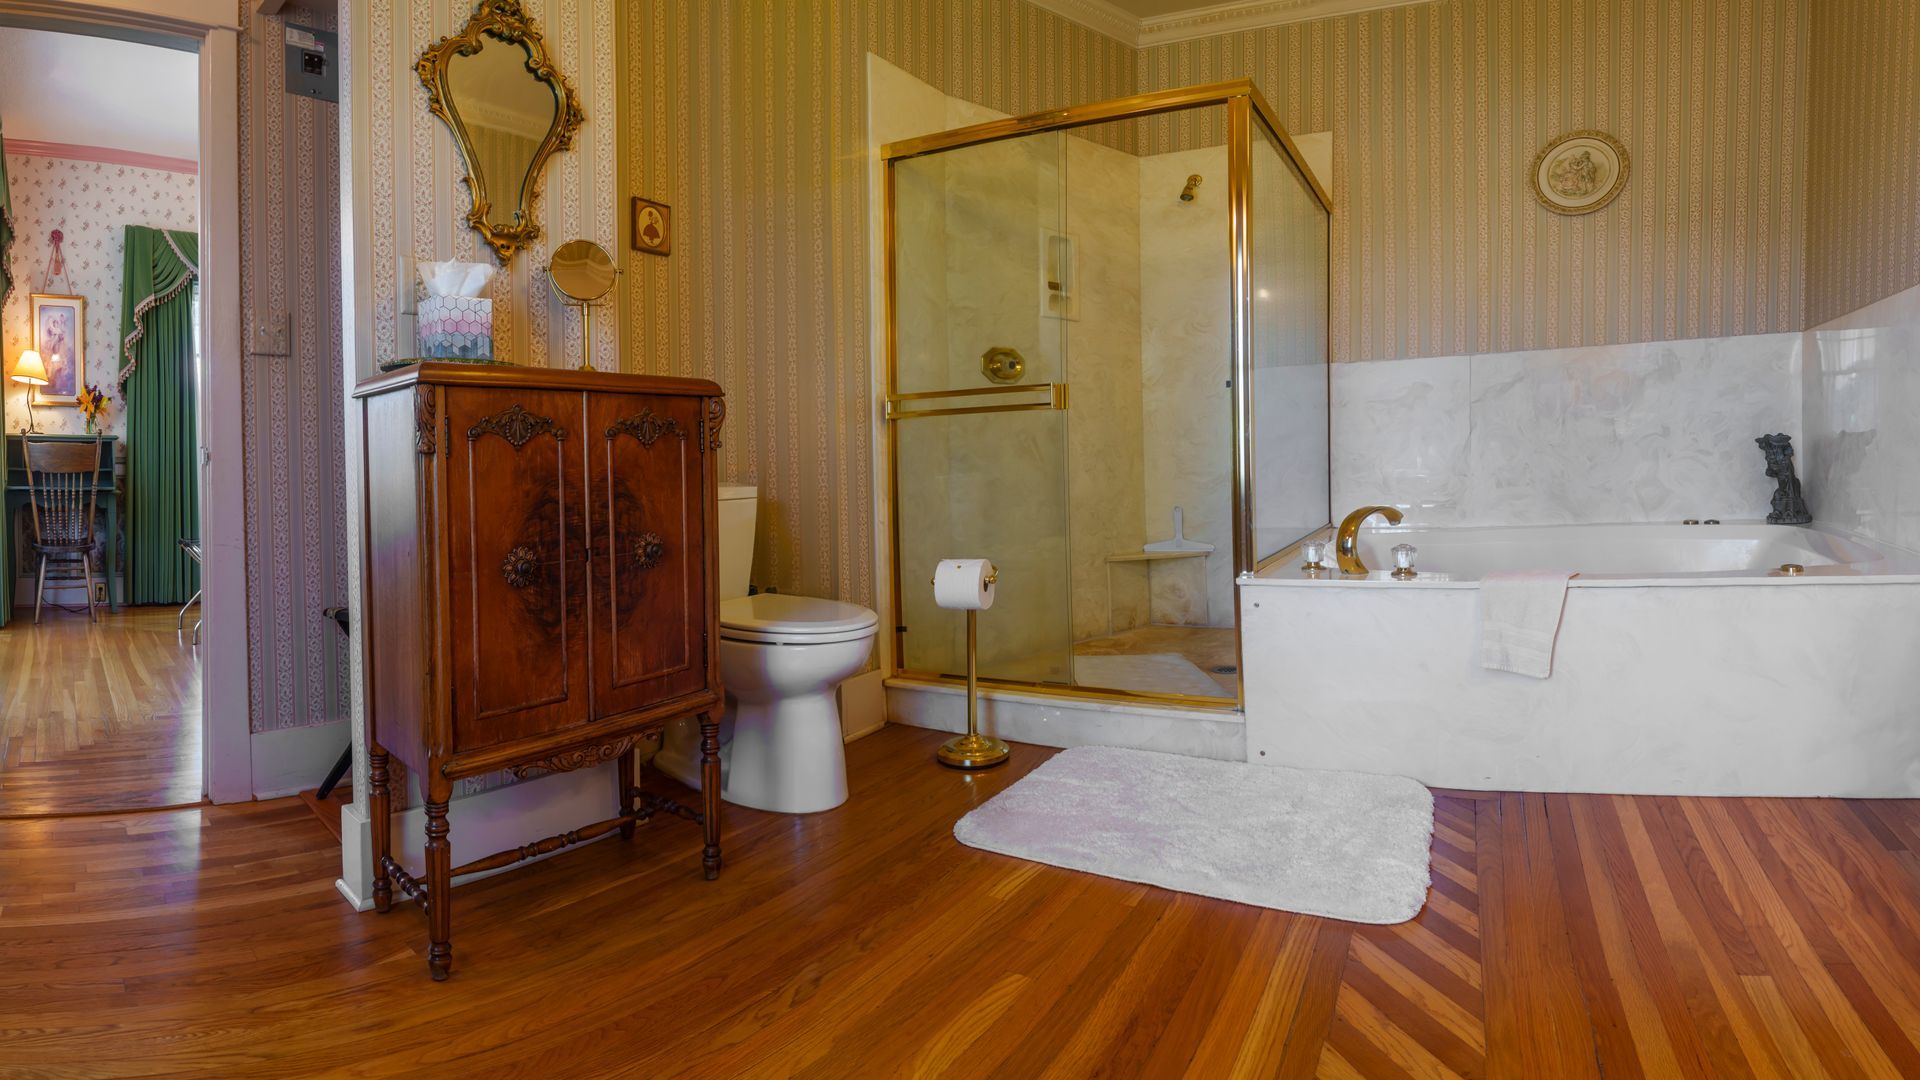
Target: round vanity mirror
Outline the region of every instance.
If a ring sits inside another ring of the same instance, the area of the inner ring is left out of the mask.
[[[586,240],[572,240],[562,245],[554,252],[548,270],[554,288],[566,297],[583,304],[590,303],[604,297],[614,286],[617,271],[609,254],[599,244]]]

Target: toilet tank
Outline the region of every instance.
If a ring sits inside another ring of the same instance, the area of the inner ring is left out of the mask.
[[[719,488],[718,519],[718,540],[720,601],[747,596],[754,549],[757,508],[757,488],[753,486],[721,484]]]

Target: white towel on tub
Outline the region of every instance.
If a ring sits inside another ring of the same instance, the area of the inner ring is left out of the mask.
[[[1574,573],[1567,571],[1492,572],[1480,578],[1481,662],[1484,667],[1542,679],[1549,677],[1568,584]]]

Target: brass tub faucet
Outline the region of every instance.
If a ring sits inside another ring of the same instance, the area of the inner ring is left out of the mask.
[[[1383,516],[1393,525],[1401,524],[1403,513],[1394,507],[1381,505],[1373,505],[1356,509],[1344,518],[1337,531],[1336,553],[1339,569],[1343,574],[1364,575],[1370,571],[1357,553],[1357,534],[1360,527],[1367,519],[1376,514]]]

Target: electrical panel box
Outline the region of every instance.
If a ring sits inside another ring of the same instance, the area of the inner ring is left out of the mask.
[[[287,92],[335,103],[339,100],[338,75],[338,38],[336,33],[288,23],[285,28],[285,80]]]

